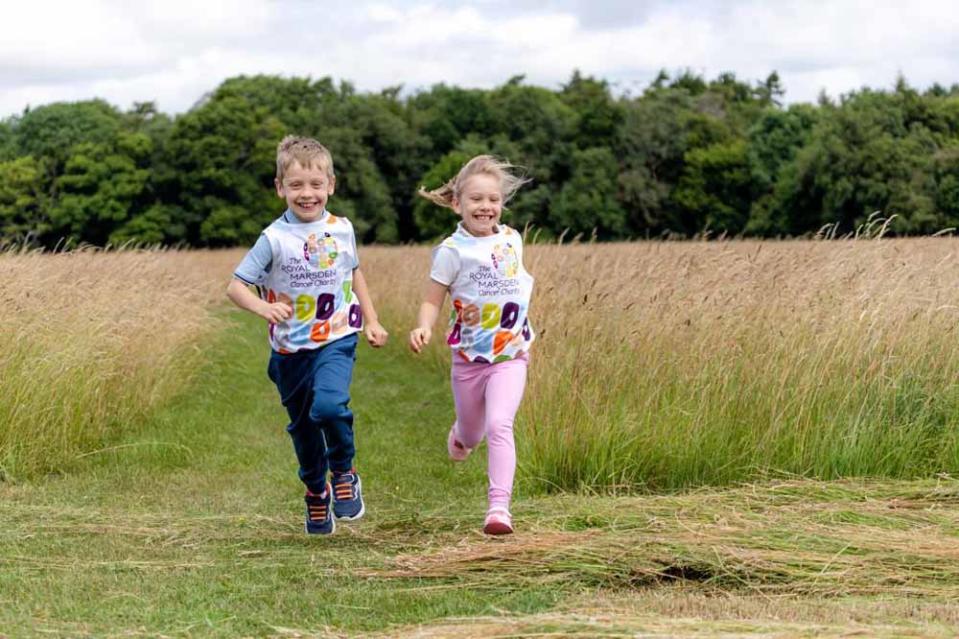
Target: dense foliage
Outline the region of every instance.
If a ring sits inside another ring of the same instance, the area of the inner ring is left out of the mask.
[[[418,185],[436,186],[450,177],[467,157],[489,151],[524,166],[533,180],[511,204],[507,219],[515,226],[533,225],[546,237],[581,233],[603,239],[696,235],[704,232],[766,237],[811,234],[830,224],[840,233],[854,230],[876,211],[894,218],[890,230],[899,234],[931,233],[959,225],[959,85],[918,92],[901,79],[890,92],[864,89],[818,103],[784,106],[778,75],[751,85],[728,73],[710,81],[687,71],[671,77],[663,72],[640,96],[616,95],[605,81],[576,73],[558,90],[526,85],[521,75],[490,91],[440,85],[405,96],[398,87],[371,94],[358,94],[351,85],[324,79],[242,76],[227,80],[187,112],[172,118],[145,102],[125,112],[100,100],[45,105],[0,122],[0,239],[53,246],[64,240],[96,244],[134,242],[212,246],[248,245],[282,207],[273,189],[275,144],[288,132],[316,136],[334,153],[338,183],[331,209],[352,219],[364,242],[392,243],[432,239],[450,229],[451,214],[415,196]]]

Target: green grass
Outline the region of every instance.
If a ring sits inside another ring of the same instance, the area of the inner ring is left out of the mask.
[[[76,458],[59,472],[24,483],[0,483],[0,636],[214,636],[404,636],[527,636],[540,632],[586,636],[628,636],[644,630],[663,634],[813,636],[860,630],[874,636],[951,636],[959,629],[959,572],[953,568],[959,532],[959,484],[949,478],[919,482],[783,482],[721,490],[615,498],[581,496],[531,497],[522,490],[514,509],[519,533],[508,540],[487,540],[479,532],[487,491],[482,450],[461,466],[445,459],[445,435],[453,412],[445,371],[406,353],[398,335],[385,351],[360,350],[353,390],[359,469],[363,476],[369,515],[326,539],[302,533],[301,492],[283,410],[265,374],[267,347],[261,323],[238,313],[185,394],[99,451]]]

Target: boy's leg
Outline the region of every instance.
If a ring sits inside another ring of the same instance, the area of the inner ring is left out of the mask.
[[[337,519],[353,520],[361,518],[366,511],[361,493],[361,482],[359,476],[353,469],[353,460],[355,452],[353,430],[353,414],[349,407],[350,396],[349,392],[358,339],[354,334],[331,343],[322,348],[313,379],[313,401],[310,409],[311,417],[319,423],[326,439],[328,464],[333,472],[333,514]]]
[[[527,374],[527,361],[524,357],[490,365],[485,394],[486,408],[486,425],[488,445],[489,506],[494,507],[509,507],[516,465],[516,458],[513,431],[514,419],[524,393]]]
[[[484,398],[486,390],[486,372],[490,365],[454,360],[451,372],[451,379],[456,415],[456,421],[453,426],[453,431],[456,438],[462,445],[469,449],[473,448],[481,442],[485,433],[486,405]]]
[[[334,472],[349,472],[352,468],[355,451],[353,428],[354,417],[349,405],[350,398],[349,389],[351,382],[358,338],[354,334],[331,343],[321,348],[310,382],[312,386],[312,402],[309,408],[310,419],[319,424],[322,432],[325,436],[326,447],[325,451],[330,469]]]
[[[312,381],[317,352],[287,355],[271,354],[268,372],[270,378],[275,384],[291,421],[287,428],[292,440],[299,466],[299,476],[311,493],[320,494],[326,489],[328,469],[326,443],[319,423],[311,418],[311,406],[313,402]]]

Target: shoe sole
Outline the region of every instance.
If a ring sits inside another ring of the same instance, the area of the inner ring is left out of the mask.
[[[331,518],[331,528],[329,532],[315,531],[310,530],[308,525],[304,524],[305,532],[309,535],[332,535],[335,531],[336,524],[335,522],[335,518]]]
[[[502,522],[492,522],[485,525],[483,530],[484,534],[491,535],[504,535],[511,534],[514,532],[512,527]]]
[[[335,507],[333,510],[333,518],[337,520],[346,521],[355,521],[363,517],[365,513],[365,502],[362,502],[360,511],[356,515],[348,516],[338,516],[335,511]],[[362,478],[358,476],[357,489],[361,495],[362,482]]]
[[[448,450],[448,455],[451,460],[455,462],[461,462],[467,460],[473,449],[464,447],[460,449],[453,444],[454,439],[452,436],[452,431],[450,431],[447,442]]]

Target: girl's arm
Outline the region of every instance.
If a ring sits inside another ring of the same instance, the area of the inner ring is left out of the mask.
[[[410,348],[417,354],[430,342],[432,328],[438,317],[448,290],[447,286],[431,279],[426,290],[423,303],[420,308],[417,327],[411,331],[409,341]]]
[[[228,286],[227,293],[228,298],[240,308],[255,314],[272,323],[279,323],[288,319],[292,316],[292,309],[290,305],[282,302],[268,303],[256,295],[249,289],[247,284],[238,278],[233,278]]]
[[[386,344],[388,337],[388,331],[378,322],[378,317],[369,294],[365,278],[360,268],[355,268],[353,272],[352,288],[358,299],[364,320],[364,333],[370,345],[374,347],[379,347]]]

